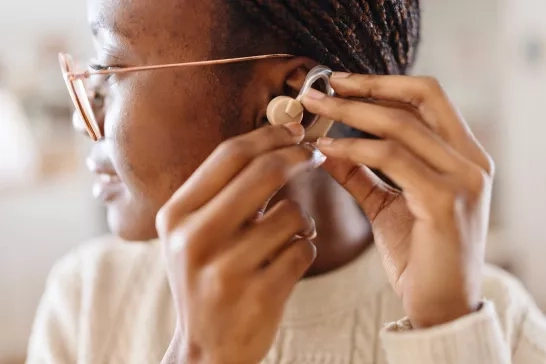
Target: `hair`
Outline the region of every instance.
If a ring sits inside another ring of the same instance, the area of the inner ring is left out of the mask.
[[[266,28],[290,53],[311,58],[338,71],[373,74],[405,74],[414,62],[420,35],[420,9],[419,0],[232,0],[232,4],[236,13],[240,14],[247,19],[239,18],[247,24],[252,23],[252,27]]]
[[[420,38],[420,7],[419,0],[230,0],[228,3],[227,32],[219,32],[225,36],[216,43],[217,49],[224,56],[244,56],[258,52],[263,53],[279,53],[283,52],[310,58],[334,70],[365,74],[406,74],[414,63]],[[333,130],[339,137],[356,137],[375,138],[374,136],[337,123]],[[238,78],[237,65],[230,70]]]
[[[229,0],[227,30],[218,50],[227,56],[245,56],[251,52],[276,53],[285,52],[310,58],[337,71],[379,75],[406,74],[414,63],[420,39],[420,0]],[[341,124],[337,123],[333,130],[337,137],[375,138],[377,137]],[[380,171],[373,170],[381,179],[397,189],[399,187]],[[233,74],[237,74],[235,65]]]

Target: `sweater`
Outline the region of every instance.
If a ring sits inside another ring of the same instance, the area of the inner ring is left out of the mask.
[[[484,304],[479,311],[449,323],[427,329],[396,330],[402,325],[387,325],[404,317],[401,303],[389,284],[376,249],[372,247],[348,264],[327,274],[300,280],[286,304],[284,315],[275,341],[262,364],[441,364],[546,364],[546,320],[520,283],[507,273],[497,268],[487,267],[484,272],[483,288]],[[80,246],[57,263],[51,271],[36,317],[29,344],[27,360],[28,364],[65,363],[93,364],[112,363],[160,363],[172,339],[176,315],[162,259],[159,243],[127,243],[108,238]]]

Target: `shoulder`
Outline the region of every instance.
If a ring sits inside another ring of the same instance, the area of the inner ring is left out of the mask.
[[[152,278],[158,281],[164,280],[159,244],[155,242],[149,243],[128,243],[113,237],[102,237],[83,244],[74,249],[56,262],[50,272],[42,298],[36,314],[29,345],[29,362],[75,362],[78,356],[87,354],[78,352],[82,342],[92,351],[96,349],[97,353],[102,346],[100,338],[106,338],[116,323],[114,319],[119,316],[119,311],[132,292],[139,289],[144,291],[145,277]]]
[[[58,282],[62,282],[64,286],[69,286],[80,285],[86,283],[90,280],[95,280],[103,276],[107,276],[112,279],[119,278],[128,273],[141,263],[145,261],[153,261],[159,258],[159,251],[158,244],[154,242],[147,243],[143,242],[133,243],[125,242],[117,238],[110,236],[97,238],[82,244],[65,255],[54,264],[48,279],[48,285]]]
[[[520,281],[515,277],[509,273],[497,267],[487,265],[484,270],[483,281],[483,297],[494,304],[501,325],[507,341],[515,345],[520,337],[522,327],[531,315],[539,313],[539,309],[536,306],[533,299]]]

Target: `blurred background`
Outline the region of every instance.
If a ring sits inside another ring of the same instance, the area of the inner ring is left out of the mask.
[[[83,1],[53,0],[46,2],[20,0],[0,3],[0,363],[17,363],[23,359],[34,314],[49,270],[54,262],[74,246],[92,237],[106,233],[103,210],[91,197],[91,176],[86,173],[83,161],[90,142],[71,131],[71,104],[59,70],[56,53],[67,50],[79,59],[87,59],[92,51]],[[546,197],[546,116],[546,2],[542,0],[423,0],[423,40],[414,74],[434,75],[439,78],[467,119],[477,136],[494,157],[498,166],[488,251],[488,259],[517,275],[531,292],[541,307],[546,311],[546,238],[544,234]]]

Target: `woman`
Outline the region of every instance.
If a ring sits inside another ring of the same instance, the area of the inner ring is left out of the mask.
[[[436,80],[402,76],[412,64],[419,35],[419,5],[417,0],[245,1],[150,1],[89,0],[89,15],[98,53],[93,68],[109,75],[92,81],[96,126],[87,128],[94,137],[104,134],[87,163],[99,177],[94,192],[106,203],[111,230],[124,241],[159,241],[147,243],[97,242],[76,250],[53,268],[38,314],[29,350],[29,362],[82,363],[287,363],[544,363],[546,359],[546,322],[520,284],[508,275],[482,264],[494,167]],[[309,69],[320,63],[335,69],[331,82],[339,97],[330,97],[313,90],[301,100],[308,112],[340,121],[329,135],[353,138],[320,139],[315,147],[300,143],[305,135],[301,125],[267,126],[266,107],[278,95],[297,96]],[[243,62],[123,73],[126,67],[222,59],[272,53],[296,55]],[[378,179],[367,167],[378,170],[404,191],[400,194]],[[354,138],[371,134],[382,138]]]

